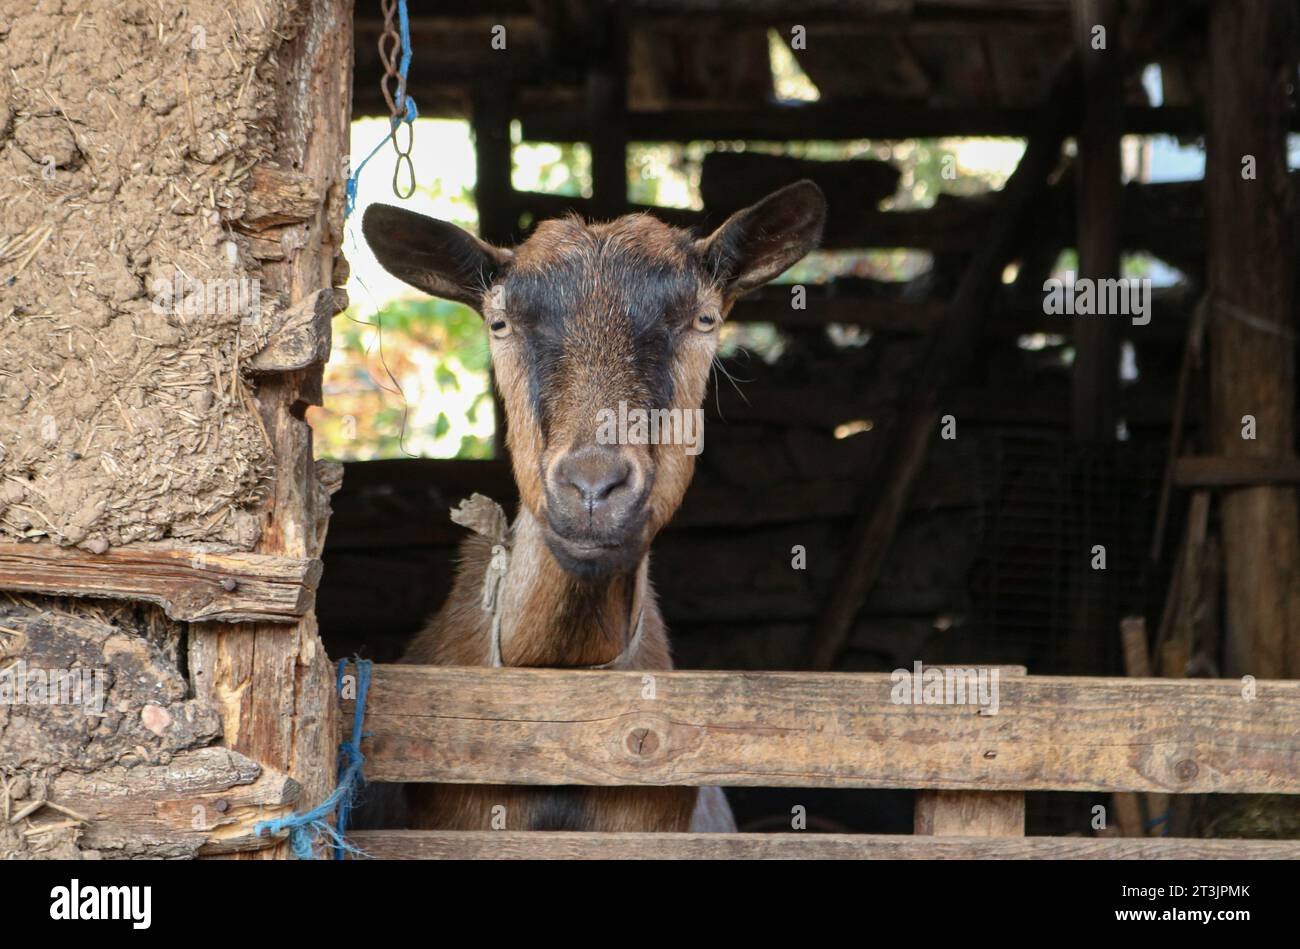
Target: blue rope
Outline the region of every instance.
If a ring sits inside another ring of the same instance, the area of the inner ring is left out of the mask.
[[[400,80],[397,108],[404,111],[404,115],[390,118],[390,133],[376,145],[357,167],[346,183],[345,220],[355,209],[359,177],[364,167],[382,148],[385,142],[392,138],[399,125],[405,122],[409,127],[419,115],[414,99],[406,94],[407,76],[412,56],[407,5],[407,0],[399,0],[399,23],[402,51],[398,69]],[[409,131],[413,134],[413,126]]]
[[[254,835],[277,834],[288,830],[291,850],[298,859],[315,859],[314,847],[317,840],[323,837],[332,849],[336,860],[343,860],[347,854],[359,854],[359,850],[345,840],[347,822],[355,796],[364,780],[363,770],[364,758],[360,746],[364,734],[363,727],[365,706],[373,664],[370,660],[354,659],[357,670],[357,693],[351,738],[340,745],[338,759],[339,772],[336,788],[321,804],[307,812],[259,822],[254,827]],[[341,660],[338,665],[336,688],[342,690],[347,660]],[[331,825],[328,818],[335,815],[335,824]]]
[[[406,80],[412,54],[409,30],[409,23],[407,7],[407,0],[399,0],[399,27],[403,53],[399,66],[399,74],[402,81],[400,86],[399,97],[397,104],[400,111],[402,104],[402,100],[405,96]]]
[[[1151,829],[1162,824],[1166,825],[1161,829],[1161,836],[1169,836],[1169,822],[1170,813],[1166,812],[1162,814],[1150,819],[1146,823],[1146,828]]]

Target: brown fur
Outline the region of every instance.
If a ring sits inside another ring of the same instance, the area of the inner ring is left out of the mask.
[[[410,827],[433,829],[493,829],[493,807],[504,806],[504,830],[559,829],[607,831],[687,830],[695,801],[695,788],[537,788],[455,785],[419,785],[406,788]],[[617,594],[608,598],[618,609],[608,610],[585,602],[549,554],[531,517],[525,513],[517,522],[510,588],[503,606],[502,653],[506,666],[583,666],[608,662],[623,650],[622,625],[628,613]],[[412,644],[402,662],[443,665],[487,665],[489,660],[490,619],[480,605],[481,583],[490,554],[488,542],[476,536],[462,543],[462,560],[451,596],[430,625]],[[645,631],[631,668],[664,671],[672,667],[664,624],[651,592],[645,603]],[[566,630],[564,637],[554,636],[554,630]]]
[[[610,662],[625,652],[638,602],[645,625],[636,652],[623,658],[622,669],[671,670],[667,632],[647,576],[650,541],[677,511],[693,473],[695,458],[679,445],[622,445],[605,450],[599,463],[626,463],[626,479],[618,483],[625,508],[605,532],[619,543],[602,546],[593,570],[556,559],[557,498],[572,508],[561,464],[594,446],[597,409],[625,402],[634,407],[698,409],[702,403],[721,321],[737,295],[783,271],[816,244],[824,217],[824,200],[807,182],[791,186],[728,220],[713,236],[701,242],[644,214],[590,226],[574,218],[542,222],[529,240],[512,252],[490,247],[450,226],[391,208],[366,211],[366,237],[388,270],[431,292],[476,304],[489,326],[493,370],[506,407],[510,453],[522,504],[513,531],[510,568],[499,592],[502,660],[506,666],[583,667]],[[504,806],[504,828],[612,831],[687,830],[698,792],[692,788],[545,788],[409,785],[409,827],[440,829],[491,829],[497,805]],[[484,538],[466,539],[452,594],[428,627],[412,642],[403,662],[442,665],[483,665],[491,663],[491,616],[481,608],[481,593],[491,549]],[[533,347],[543,337],[549,347],[544,375]],[[475,294],[466,284],[474,273],[482,279]],[[669,404],[657,404],[655,392],[671,392]],[[522,287],[525,299],[511,299],[510,286]],[[595,523],[590,503],[577,511]],[[543,327],[525,325],[528,319],[549,320]]]

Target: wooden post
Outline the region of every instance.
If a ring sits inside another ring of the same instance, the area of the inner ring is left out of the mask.
[[[479,222],[479,236],[488,242],[503,246],[511,246],[516,242],[518,225],[518,207],[512,185],[511,101],[508,88],[500,84],[490,87],[485,84],[475,88],[473,96],[473,128],[476,166],[475,201]],[[507,457],[507,421],[501,396],[494,382],[491,386],[494,416],[494,456],[500,458]]]
[[[1076,46],[1083,82],[1083,117],[1078,139],[1077,182],[1077,211],[1079,278],[1091,281],[1119,276],[1121,184],[1120,137],[1123,126],[1124,77],[1116,0],[1073,0]],[[1111,441],[1115,436],[1118,389],[1118,314],[1074,316],[1073,328],[1076,350],[1073,372],[1073,430],[1077,439],[1087,442]]]
[[[475,89],[473,101],[473,128],[476,166],[475,200],[479,222],[479,236],[491,243],[507,246],[514,244],[517,237],[516,207],[513,195],[512,177],[511,107],[508,89],[499,85],[491,87],[482,86]]]
[[[1133,677],[1148,677],[1150,673],[1149,648],[1144,617],[1123,617],[1120,626],[1125,668],[1126,674]],[[1145,821],[1139,796],[1130,792],[1117,792],[1112,795],[1114,812],[1113,831],[1124,837],[1145,836]]]
[[[1295,207],[1286,164],[1289,87],[1295,83],[1295,6],[1286,0],[1259,0],[1249,3],[1213,0],[1209,21],[1209,105],[1206,177],[1212,440],[1217,456],[1282,458],[1294,456],[1296,319],[1293,307]],[[1227,673],[1272,677],[1300,677],[1300,519],[1294,487],[1259,486],[1224,489],[1221,506],[1223,551],[1226,565]]]
[[[587,110],[592,161],[592,215],[598,220],[607,220],[626,213],[628,180],[627,167],[626,114],[627,96],[626,81],[625,32],[619,15],[612,9],[605,27],[606,44],[603,57],[589,69],[587,76]]]
[[[917,792],[914,810],[914,835],[926,836],[997,837],[1023,837],[1025,832],[1025,796],[1023,791],[982,791],[922,790]],[[1027,668],[1022,666],[1000,666],[1000,676],[1026,676]]]
[[[304,787],[297,807],[310,809],[328,795],[335,783],[337,714],[332,667],[320,642],[313,610],[294,623],[192,624],[188,659],[195,693],[207,696],[222,709],[224,744],[266,766],[289,774]],[[299,232],[294,251],[264,266],[262,279],[267,293],[282,293],[296,303],[331,285],[341,248],[344,201],[343,155],[347,155],[351,104],[352,4],[346,0],[318,0],[302,4],[303,26],[276,56],[286,92],[279,118],[277,162],[281,169],[294,168],[319,185],[322,202],[310,218],[292,227]],[[259,384],[255,399],[274,449],[275,467],[258,553],[301,558],[319,557],[328,513],[327,494],[312,457],[311,431],[301,416],[306,405],[320,403],[321,365],[265,376]],[[256,858],[288,858],[288,849],[282,845],[240,856]]]
[[[994,837],[1024,837],[1025,797],[1023,792],[935,791],[918,791],[915,805],[914,834],[926,836]]]

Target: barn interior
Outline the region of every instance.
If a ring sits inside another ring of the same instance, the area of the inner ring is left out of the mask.
[[[411,14],[408,89],[423,116],[468,119],[475,143],[479,234],[502,245],[519,242],[539,220],[571,212],[599,220],[640,209],[702,233],[781,184],[809,177],[829,198],[823,274],[803,281],[805,306],[792,307],[792,283],[772,285],[739,302],[729,317],[744,333],[706,399],[706,445],[682,510],[654,544],[653,577],[681,669],[889,671],[918,663],[1024,665],[1032,675],[1300,676],[1300,523],[1296,517],[1294,216],[1287,136],[1295,127],[1295,27],[1258,36],[1235,27],[1225,4],[1128,0],[872,0],[868,2],[507,0]],[[327,652],[391,662],[448,594],[463,533],[447,510],[474,491],[514,504],[510,464],[499,447],[494,458],[346,461],[326,541],[316,610]],[[808,805],[810,829],[897,833],[911,828],[912,792],[741,789],[729,793],[742,830],[785,828],[793,804]],[[949,187],[920,201],[898,201],[912,169],[885,156],[984,136],[1020,140],[1024,153],[1000,189],[967,179],[959,164],[938,171]],[[583,143],[591,154],[589,195],[515,190],[511,154],[519,142]],[[1175,836],[1277,834],[1281,811],[1260,800],[1190,802],[1180,813],[1144,816]],[[1147,316],[1052,313],[1044,285],[1062,276],[1153,281]],[[677,144],[698,178],[698,208],[637,205],[633,143]],[[384,4],[356,3],[353,119],[391,114],[381,91]],[[1028,834],[1088,833],[1093,794],[1029,793]],[[817,93],[816,101],[782,99],[773,78],[770,33],[776,31]],[[1150,172],[1157,147],[1201,156],[1204,172],[1163,180]],[[906,260],[904,279],[877,276],[882,253]],[[415,153],[419,177],[437,177],[439,155]],[[361,185],[397,204],[382,178]]]

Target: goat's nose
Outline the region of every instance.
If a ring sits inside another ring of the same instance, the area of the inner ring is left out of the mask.
[[[587,509],[593,512],[604,506],[615,492],[627,484],[632,473],[631,463],[619,450],[604,447],[592,446],[568,453],[560,462],[556,470],[556,479],[561,487],[576,491]]]

